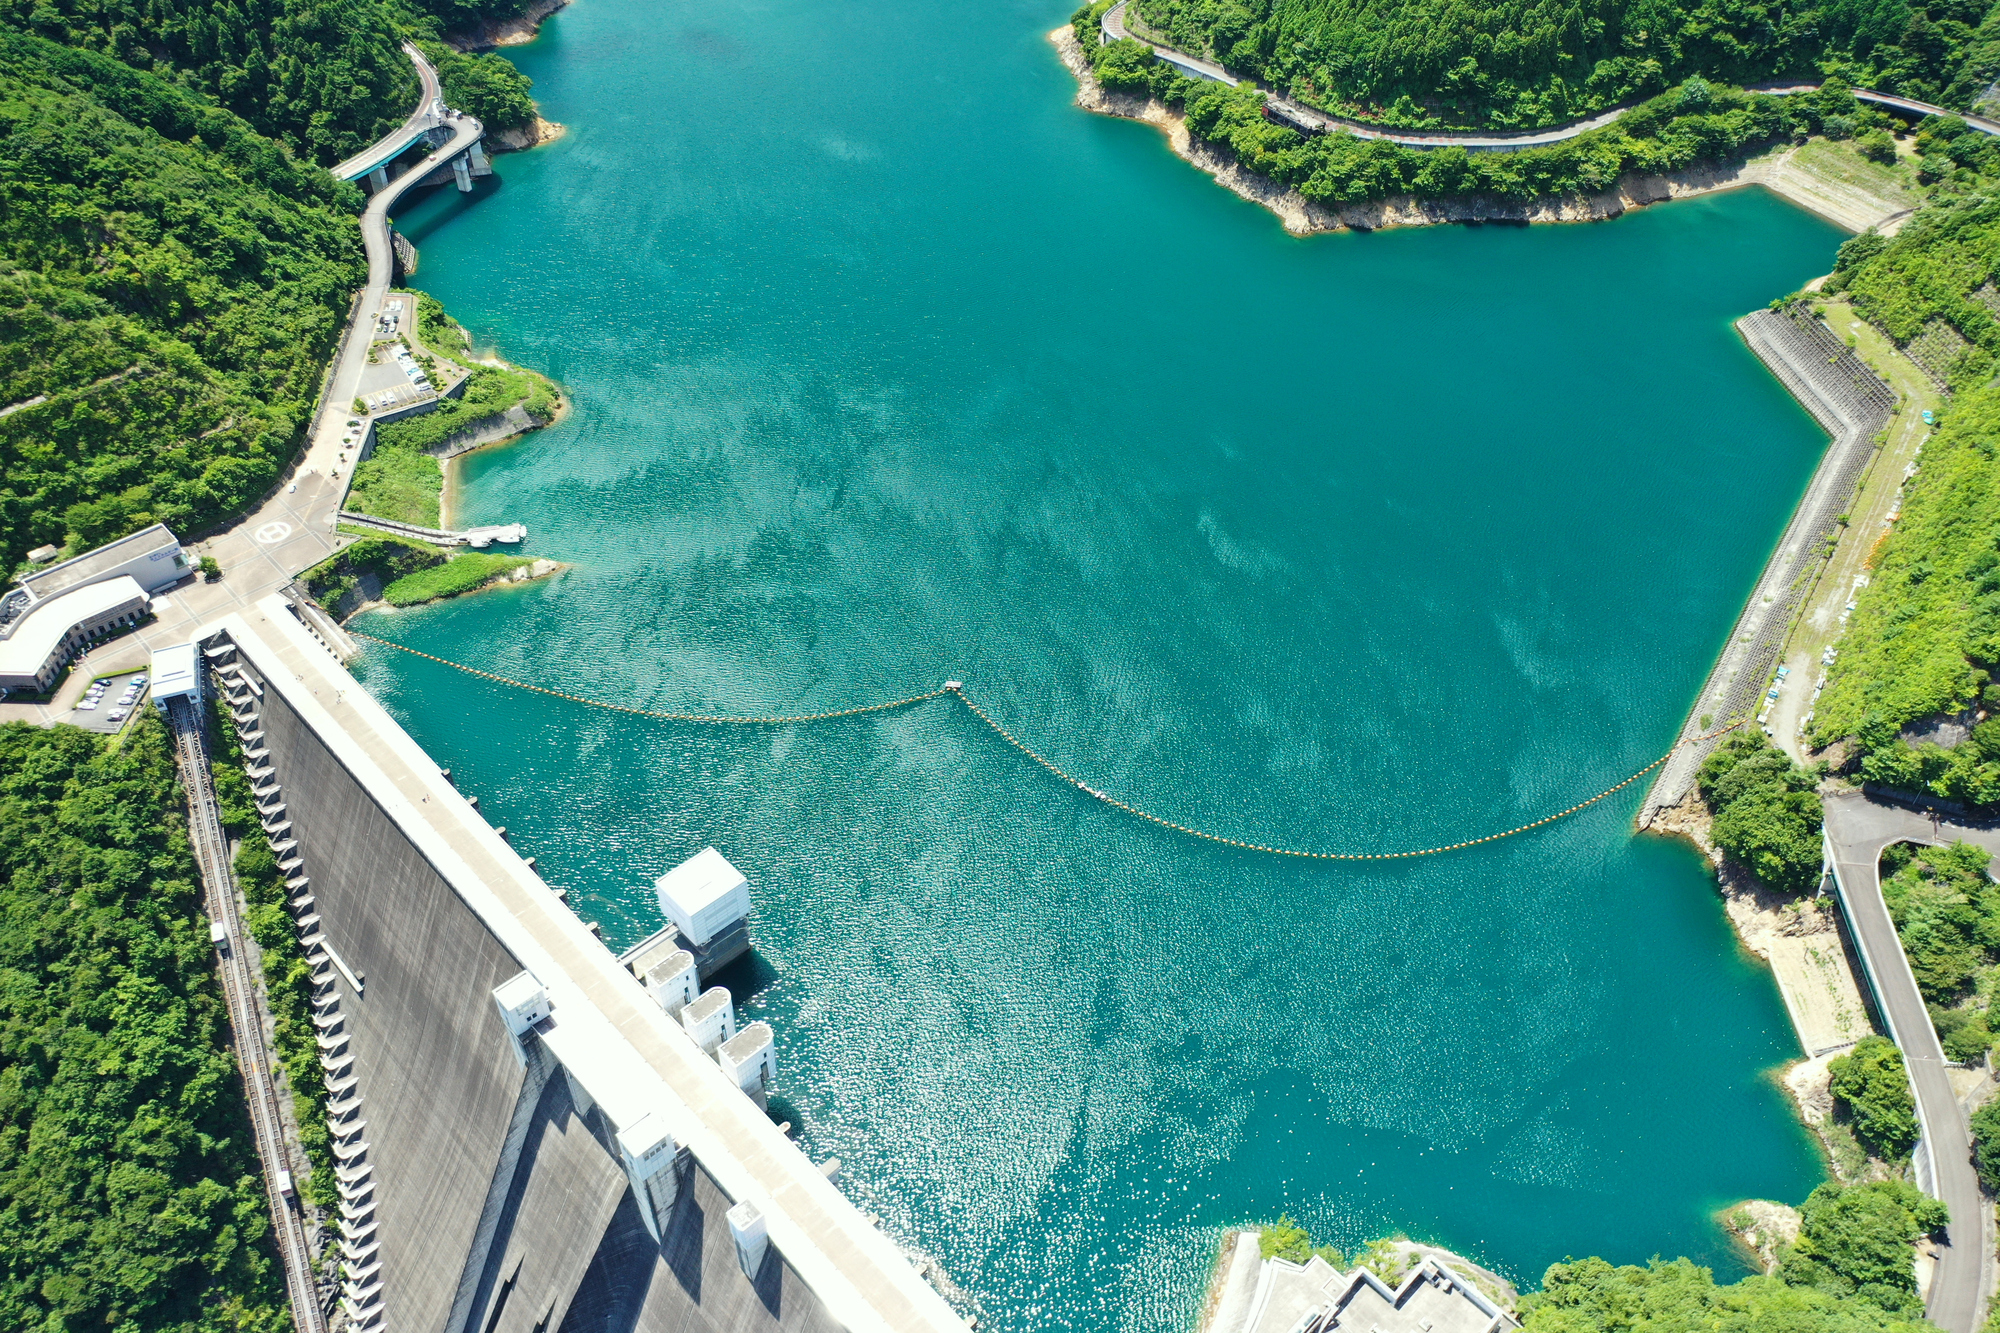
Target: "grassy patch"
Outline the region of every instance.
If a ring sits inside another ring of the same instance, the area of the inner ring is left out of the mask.
[[[440,496],[443,478],[439,460],[419,451],[395,446],[382,438],[400,422],[378,429],[378,444],[369,457],[356,465],[346,507],[357,512],[435,528],[440,523]]]
[[[442,447],[449,438],[480,421],[520,404],[537,424],[553,420],[557,395],[553,383],[532,371],[474,365],[460,397],[443,399],[435,411],[377,428],[377,456],[386,451],[413,454]]]
[[[429,545],[379,534],[371,533],[305,573],[302,580],[317,602],[328,611],[333,611],[346,596],[355,590],[362,576],[371,574],[386,586],[409,575],[444,563],[446,557],[443,551]]]
[[[1908,481],[1901,518],[1875,555],[1870,586],[1863,590],[1815,715],[1814,740],[1821,745],[1849,736],[1858,738],[1862,775],[1872,781],[1987,804],[2000,800],[2000,726],[1981,722],[1970,740],[1949,751],[1928,745],[1912,749],[1898,735],[1907,722],[1960,710],[1983,697],[2000,650],[2000,431],[2000,387],[1989,385],[1960,394],[1945,415],[1943,426],[1925,446],[1919,473]]]
[[[499,555],[471,553],[456,556],[445,563],[417,571],[399,578],[384,589],[383,598],[393,606],[406,606],[456,595],[478,587],[494,576],[531,563],[527,558]]]
[[[1792,159],[1792,165],[1820,180],[1859,188],[1886,200],[1900,202],[1903,207],[1915,208],[1923,201],[1923,192],[1916,180],[1916,167],[1907,161],[1890,166],[1863,157],[1851,141],[1813,139],[1798,148]]]

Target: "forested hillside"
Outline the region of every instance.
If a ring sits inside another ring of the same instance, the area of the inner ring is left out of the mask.
[[[1327,110],[1408,126],[1449,125],[1532,127],[1559,124],[1663,91],[1695,74],[1740,85],[1774,77],[1817,83],[1823,73],[1841,73],[1852,83],[1965,109],[2000,71],[2000,28],[1990,22],[1988,0],[1782,0],[1770,4],[1738,0],[1132,0],[1132,14],[1176,48],[1207,55]]]
[[[294,451],[351,293],[366,279],[354,215],[359,193],[296,159],[193,91],[95,54],[63,48],[40,38],[0,33],[0,408],[13,408],[0,421],[0,552],[10,570],[36,544],[92,544],[161,519],[183,532],[201,529],[246,507],[271,486]]]
[[[1182,111],[1192,135],[1226,147],[1248,170],[1297,189],[1308,201],[1342,203],[1408,194],[1426,198],[1478,195],[1522,200],[1605,190],[1627,173],[1659,174],[1730,159],[1786,139],[1824,133],[1845,136],[1897,122],[1855,100],[1848,86],[1833,78],[1816,92],[1784,97],[1755,94],[1694,78],[1635,107],[1611,124],[1550,145],[1508,152],[1470,152],[1458,147],[1420,149],[1343,133],[1307,137],[1266,117],[1261,92],[1248,84],[1238,87],[1184,76],[1135,39],[1097,46],[1096,25],[1114,0],[1096,0],[1072,15],[1072,26],[1098,80],[1110,90],[1145,94]]]
[[[112,1329],[278,1333],[291,1327],[238,1075],[223,1043],[225,1021],[165,729],[149,709],[118,749],[77,728],[0,727],[0,1205],[0,1326],[10,1330]]]
[[[325,164],[353,154],[408,115],[419,94],[418,78],[399,46],[405,35],[432,39],[481,17],[518,13],[526,0],[309,0],[0,0],[0,24],[78,49],[103,53],[134,69],[165,75],[215,100],[241,117],[259,133],[282,141],[304,160]],[[491,111],[490,88],[501,83],[525,95],[526,79],[500,56],[483,58],[455,57],[445,75],[452,102],[487,118],[467,100],[486,100]],[[517,107],[495,127],[522,123]]]

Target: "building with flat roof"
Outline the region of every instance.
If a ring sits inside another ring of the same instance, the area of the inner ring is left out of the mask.
[[[18,583],[38,600],[50,599],[72,589],[121,576],[130,576],[149,595],[174,583],[189,573],[190,565],[177,537],[163,524],[157,524],[47,568],[20,577]]]
[[[47,599],[24,598],[21,588],[8,592],[3,605],[15,613],[0,623],[0,691],[45,692],[53,688],[62,670],[94,640],[116,628],[136,622],[148,613],[151,599],[130,575],[122,575],[86,585]]]
[[[0,594],[0,692],[27,691],[41,693],[53,688],[62,669],[95,639],[120,626],[135,623],[150,611],[150,594],[176,583],[190,571],[178,538],[163,524],[156,524],[104,546],[19,578],[17,587]]]
[[[190,698],[199,704],[202,696],[202,674],[195,645],[190,643],[158,649],[153,655],[148,675],[152,700],[162,713],[167,712],[171,699]]]
[[[1316,1255],[1303,1265],[1277,1259],[1264,1260],[1246,1320],[1232,1329],[1215,1329],[1215,1333],[1414,1333],[1502,1333],[1519,1328],[1519,1323],[1467,1277],[1427,1254],[1394,1289],[1363,1266],[1344,1273]]]

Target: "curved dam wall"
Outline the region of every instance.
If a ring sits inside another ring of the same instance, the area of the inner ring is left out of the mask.
[[[259,804],[292,883],[301,931],[317,935],[332,964],[318,975],[346,1022],[322,1041],[335,1083],[353,1078],[361,1110],[339,1128],[350,1235],[369,1249],[349,1270],[350,1328],[445,1333],[622,1333],[770,1329],[963,1329],[947,1304],[655,1002],[277,597],[204,628],[199,639],[254,759]],[[511,1029],[494,992],[527,972],[547,990],[547,1015],[528,1032]],[[635,1125],[668,1126],[671,1167],[636,1194],[630,1135]],[[725,1212],[747,1202],[768,1225],[769,1247],[745,1259]]]

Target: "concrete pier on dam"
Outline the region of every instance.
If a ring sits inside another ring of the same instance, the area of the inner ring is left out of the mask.
[[[945,1331],[967,1327],[897,1245],[868,1221],[758,1104],[768,1064],[769,1029],[719,1022],[727,991],[699,996],[689,955],[617,959],[344,667],[281,595],[204,625],[195,639],[242,743],[259,814],[277,852],[317,986],[314,1017],[325,1061],[342,1211],[342,1298],[348,1329],[435,1333],[686,1333],[728,1329]]]

